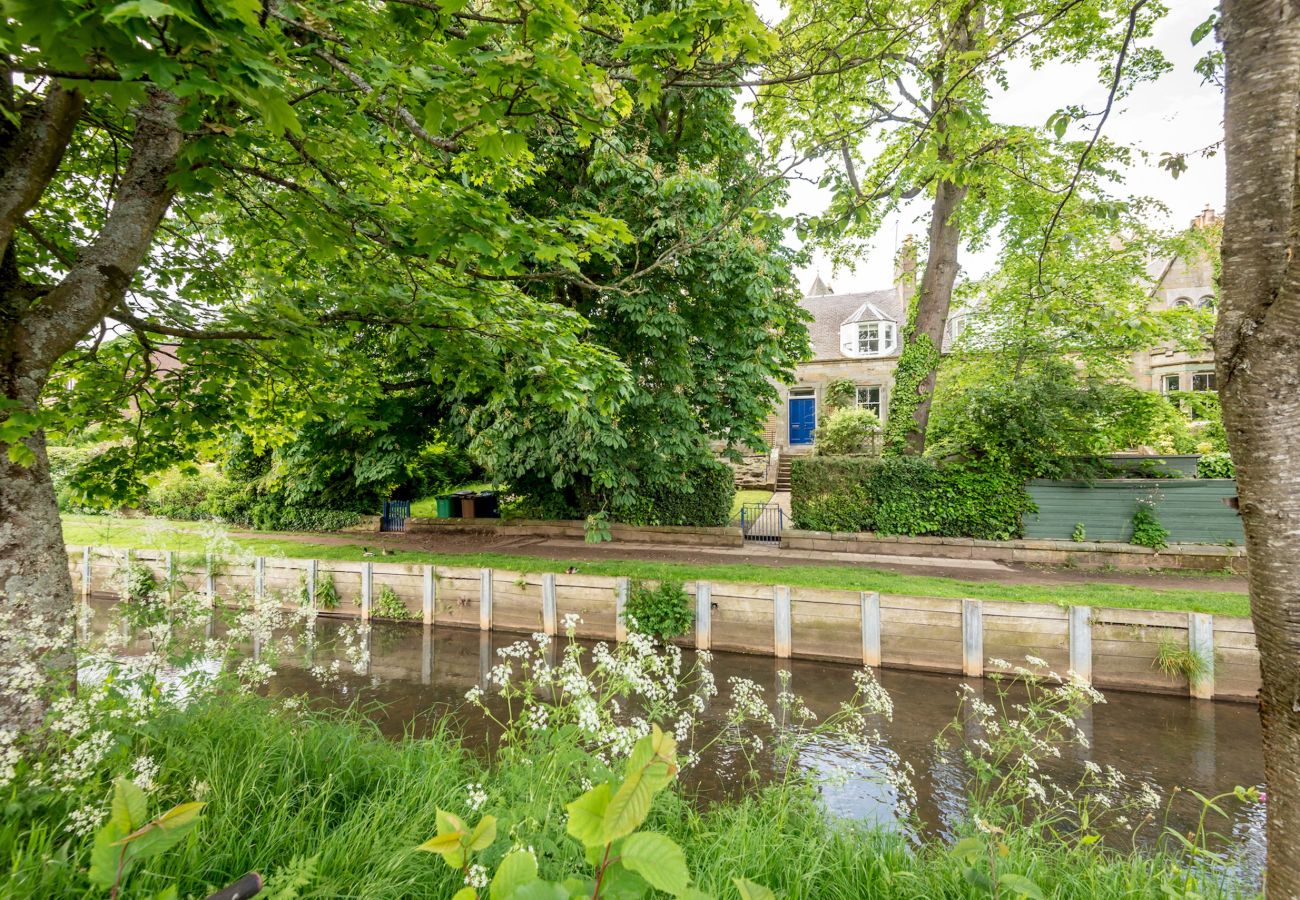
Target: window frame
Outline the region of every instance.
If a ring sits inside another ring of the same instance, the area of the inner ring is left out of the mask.
[[[1161,393],[1165,394],[1175,393],[1182,390],[1181,385],[1182,373],[1165,373],[1160,376]],[[1175,383],[1172,389],[1169,385],[1169,379],[1173,379]]]
[[[862,357],[878,357],[887,355],[897,348],[897,329],[895,323],[883,320],[867,320],[856,323],[856,338],[855,347],[858,355]],[[864,332],[869,330],[875,333],[873,338],[864,338]],[[874,341],[876,349],[867,349],[868,341]]]
[[[1192,373],[1191,382],[1191,390],[1194,392],[1213,392],[1217,393],[1217,373],[1210,371]],[[1198,379],[1201,379],[1204,386],[1198,387],[1197,384]]]
[[[867,409],[875,414],[880,421],[884,422],[884,389],[882,384],[855,384],[855,409]],[[875,391],[875,401],[864,404],[862,397],[862,391]]]

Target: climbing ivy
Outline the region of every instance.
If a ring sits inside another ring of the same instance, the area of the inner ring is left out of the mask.
[[[915,429],[914,415],[922,399],[921,388],[930,373],[936,370],[940,360],[940,352],[930,337],[924,334],[912,335],[913,327],[910,323],[904,335],[904,348],[894,375],[894,384],[889,413],[884,433],[883,448],[886,455],[905,455],[908,449],[907,435]]]

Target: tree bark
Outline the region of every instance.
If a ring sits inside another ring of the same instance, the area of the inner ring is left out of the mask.
[[[29,116],[23,127],[32,133],[17,135],[0,176],[0,319],[0,388],[7,403],[1,417],[39,412],[42,392],[56,363],[121,301],[146,255],[174,193],[169,181],[179,158],[183,137],[177,123],[178,101],[166,92],[154,91],[136,112],[130,154],[103,228],[79,254],[63,279],[53,286],[38,285],[20,273],[11,241],[18,222],[38,203],[54,175],[80,113],[80,100],[55,86],[44,101],[42,114]],[[0,726],[26,730],[39,723],[44,710],[36,689],[51,677],[73,677],[71,646],[75,609],[66,553],[42,432],[38,428],[21,439],[27,454],[0,441],[0,617],[6,620],[0,628]]]
[[[1226,59],[1226,123],[1227,205],[1223,238],[1222,301],[1215,337],[1219,389],[1231,452],[1236,464],[1240,509],[1245,529],[1252,614],[1259,648],[1262,684],[1260,703],[1267,788],[1268,837],[1267,896],[1300,898],[1300,680],[1300,261],[1300,43],[1300,4],[1293,0],[1224,0],[1221,30]]]

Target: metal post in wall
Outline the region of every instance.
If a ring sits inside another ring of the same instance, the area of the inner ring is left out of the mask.
[[[712,608],[711,591],[711,582],[699,581],[696,585],[696,614],[695,645],[697,650],[711,650],[711,612]]]
[[[1084,606],[1070,606],[1068,612],[1069,670],[1078,678],[1086,683],[1092,683],[1092,643],[1091,608]]]
[[[860,605],[862,656],[863,665],[874,668],[881,666],[881,601],[879,592],[868,592],[860,593]]]
[[[792,654],[792,613],[791,590],[788,586],[774,586],[773,610],[774,614],[774,653],[777,658],[790,658]]]
[[[547,573],[542,576],[542,607],[543,629],[544,633],[551,636],[556,635],[558,629],[557,606],[556,575],[552,573]]]
[[[615,593],[615,630],[617,642],[623,642],[627,640],[628,631],[626,619],[626,606],[629,598],[630,586],[630,579],[626,577],[621,577],[616,580]]]
[[[968,677],[978,677],[983,675],[983,625],[981,600],[962,599],[963,667],[963,674]]]

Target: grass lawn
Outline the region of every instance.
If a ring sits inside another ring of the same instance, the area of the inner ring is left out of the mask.
[[[774,492],[758,489],[737,490],[730,513],[729,522],[738,519],[743,504],[766,503],[771,500]]]
[[[486,567],[533,573],[562,572],[571,567],[587,575],[624,576],[647,580],[697,580],[851,590],[873,590],[888,594],[1130,608],[1187,611],[1242,617],[1250,615],[1247,594],[1198,588],[1175,589],[1092,582],[1053,585],[998,583],[877,570],[857,565],[765,567],[746,563],[690,563],[629,560],[577,561],[495,553],[449,554],[395,550],[382,561],[465,567]],[[92,545],[202,553],[208,544],[195,523],[177,523],[159,520],[67,515],[63,518],[65,541],[72,546]],[[287,540],[273,536],[235,539],[239,545],[261,556],[361,561],[369,535],[354,535],[354,544],[330,544]]]

